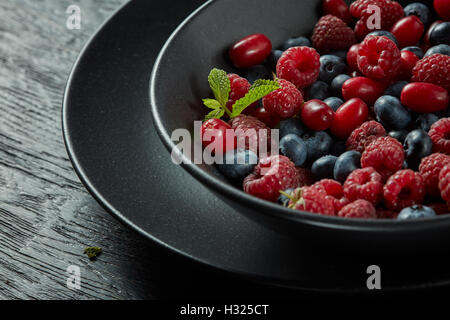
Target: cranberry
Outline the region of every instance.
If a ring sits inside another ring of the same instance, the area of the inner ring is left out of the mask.
[[[352,17],[351,17],[348,5],[342,0],[324,0],[322,4],[323,15],[331,14],[339,18],[344,21],[344,22],[349,23],[352,21]]]
[[[255,117],[259,120],[264,123],[271,128],[273,128],[280,122],[280,118],[277,118],[279,117],[273,115],[266,111],[264,107],[260,107],[256,108],[253,108],[248,114]],[[245,111],[249,108],[247,108],[243,111]]]
[[[416,82],[408,84],[404,87],[401,93],[401,102],[403,105],[416,112],[430,113],[439,111],[444,110],[448,107],[449,100],[449,96],[447,90],[439,86],[430,83],[420,82]]]
[[[361,44],[355,44],[350,47],[347,53],[347,63],[351,71],[355,71],[358,70],[357,59],[358,52],[360,45]]]
[[[330,128],[332,133],[336,136],[341,139],[346,139],[352,132],[355,129],[365,122],[368,116],[369,111],[367,106],[364,101],[358,98],[354,98],[349,100],[339,107],[336,111]]]
[[[398,42],[401,49],[408,46],[415,46],[420,40],[424,32],[424,26],[420,19],[416,15],[412,15],[403,18],[398,21],[394,25],[391,29],[391,33],[394,35]]]
[[[235,149],[237,143],[236,136],[233,134],[234,141],[227,143],[227,130],[232,130],[231,126],[222,120],[213,118],[206,121],[202,124],[201,129],[201,137],[203,146],[205,147],[211,144],[214,144],[210,147],[213,148],[216,154],[221,154],[227,151]],[[206,133],[209,136],[205,136]]]
[[[399,78],[409,80],[411,76],[411,72],[414,67],[419,59],[413,52],[409,51],[401,51],[401,56],[400,61],[401,61],[399,73]]]
[[[301,111],[301,117],[305,125],[311,129],[317,131],[321,131],[325,130],[330,127],[332,122],[334,113],[331,107],[324,102],[318,99],[310,100],[303,105]]]
[[[342,89],[342,94],[345,100],[348,100],[354,98],[359,98],[363,100],[366,104],[371,105],[376,101],[378,97],[382,95],[385,88],[384,85],[369,78],[365,77],[356,77],[349,79],[343,84]]]
[[[433,4],[435,10],[441,18],[447,20],[445,21],[450,21],[450,1],[448,0],[434,0]]]
[[[229,56],[234,65],[238,68],[248,68],[255,65],[261,64],[270,54],[272,49],[272,45],[269,39],[263,34],[254,34],[246,37],[240,40],[232,46],[229,50]]]

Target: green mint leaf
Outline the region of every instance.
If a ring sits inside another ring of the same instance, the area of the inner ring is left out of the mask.
[[[203,102],[205,106],[211,109],[221,109],[222,107],[220,103],[217,100],[213,99],[203,99]]]
[[[227,103],[229,98],[229,94],[231,90],[230,80],[229,80],[225,71],[215,68],[211,70],[211,71],[208,77],[208,81],[211,89],[216,99],[221,105],[223,107],[225,107]]]
[[[240,114],[246,108],[250,105],[267,95],[276,90],[280,89],[280,86],[277,81],[269,80],[257,80],[253,86],[246,95],[242,98],[236,101],[232,109],[232,113],[231,117],[235,117]]]
[[[224,114],[225,110],[221,108],[217,109],[215,109],[206,115],[204,121],[214,118],[220,119]]]

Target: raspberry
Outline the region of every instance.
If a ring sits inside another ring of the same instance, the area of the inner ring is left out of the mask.
[[[375,121],[366,121],[359,127],[354,130],[349,137],[346,142],[347,150],[354,150],[363,153],[366,147],[371,143],[378,138],[386,135],[386,132],[383,126],[379,122]]]
[[[432,141],[433,145],[433,152],[440,152],[450,154],[450,118],[442,118],[433,124],[430,129],[428,133]]]
[[[427,204],[427,206],[433,209],[437,215],[440,215],[449,213],[449,210],[447,204],[438,202],[437,203]]]
[[[325,191],[319,188],[307,187],[303,187],[301,188],[297,188],[292,194],[292,198],[289,203],[289,207],[298,210],[302,211],[306,211],[323,215],[335,216],[335,211],[332,199],[328,197]]]
[[[368,168],[358,169],[352,172],[347,178],[344,184],[343,190],[346,198],[352,201],[359,199],[367,200],[368,201],[375,205],[381,200],[383,192],[383,183],[381,175],[377,172],[371,167],[366,167]]]
[[[295,165],[285,156],[276,155],[264,158],[262,158],[251,174],[244,179],[243,188],[245,192],[262,199],[264,199],[275,202],[280,194],[279,191],[298,187],[299,183],[299,176]]]
[[[449,91],[450,91],[450,56],[436,53],[422,59],[418,61],[412,71],[412,76],[411,81],[416,82],[426,82],[434,84],[442,87]]]
[[[298,88],[304,88],[315,82],[319,76],[320,68],[320,56],[314,48],[304,47],[294,47],[285,51],[278,61],[276,67],[277,75],[279,78],[287,80],[294,84]]]
[[[389,209],[398,211],[404,208],[417,204],[421,204],[425,196],[425,187],[423,179],[420,174],[409,169],[401,170],[397,172],[389,178],[383,189],[385,204]]]
[[[439,196],[440,194],[438,185],[439,181],[439,173],[442,168],[448,163],[450,163],[450,157],[444,154],[440,153],[434,153],[422,159],[419,168],[419,172],[423,179],[427,193],[432,196]]]
[[[298,113],[303,103],[303,98],[302,94],[295,85],[288,81],[283,79],[279,79],[278,81],[281,87],[281,88],[265,96],[262,101],[264,106],[265,110],[274,116],[278,117],[281,119],[286,119],[291,117]]]
[[[402,145],[395,139],[389,136],[381,137],[377,139],[369,145],[366,148],[361,157],[361,164],[363,168],[369,167],[373,167],[383,178],[384,181],[391,175],[403,167],[404,157],[404,150]]]
[[[236,74],[227,74],[228,78],[230,81],[231,90],[229,95],[229,99],[227,103],[227,107],[231,112],[233,104],[238,100],[243,97],[247,94],[251,86],[247,79],[243,78]]]
[[[299,187],[308,186],[312,184],[313,183],[313,179],[311,171],[305,168],[297,167],[297,171],[299,178]]]
[[[335,209],[335,212],[339,212],[341,208],[349,203],[348,199],[344,197],[344,194],[342,186],[338,181],[330,179],[323,179],[311,186],[311,187],[316,188],[322,190],[326,193],[326,197],[333,201],[333,205]]]
[[[394,219],[397,217],[398,213],[398,212],[392,210],[384,209],[377,209],[376,214],[377,212],[377,217],[380,219]]]
[[[256,153],[258,153],[260,146],[266,144],[267,146],[267,150],[270,150],[271,140],[271,135],[270,128],[265,124],[254,117],[241,114],[234,118],[229,122],[237,137],[237,144],[238,148],[243,148],[248,149]]]
[[[399,50],[394,42],[385,36],[376,36],[370,35],[362,42],[359,48],[357,58],[358,67],[361,72],[368,77],[374,80],[387,81],[397,75],[401,65],[401,55]]]
[[[326,53],[332,51],[346,50],[350,48],[356,41],[355,35],[352,29],[347,26],[342,20],[332,15],[325,15],[318,21],[314,28],[312,37],[312,41],[313,45],[318,51],[322,53]]]
[[[442,199],[446,201],[448,205],[449,203],[450,205],[450,165],[447,164],[441,169],[438,177],[439,179],[439,184],[438,184]]]
[[[338,212],[338,216],[346,218],[350,218],[373,219],[377,218],[376,210],[373,205],[369,201],[359,199],[345,206]]]

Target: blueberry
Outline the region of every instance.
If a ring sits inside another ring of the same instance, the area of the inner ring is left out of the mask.
[[[302,137],[307,147],[307,162],[312,163],[319,158],[329,153],[332,145],[333,141],[329,134],[323,131],[316,132],[309,132],[303,135]]]
[[[290,199],[285,195],[281,193],[277,200],[277,204],[278,203],[282,205],[287,207],[289,203]],[[291,195],[291,193],[295,190],[293,189],[287,189],[282,191],[285,193]]]
[[[311,168],[311,171],[313,175],[317,180],[326,179],[333,179],[334,166],[338,158],[335,156],[331,155],[327,155],[316,160],[313,164]]]
[[[269,80],[273,78],[272,73],[266,66],[262,65],[256,65],[246,70],[245,77],[252,85],[256,80],[261,79],[269,79]]]
[[[284,51],[292,47],[305,46],[311,47],[312,45],[309,39],[305,37],[301,36],[300,37],[294,38],[290,38],[287,40],[285,42],[282,47]]]
[[[405,155],[407,163],[409,168],[416,170],[420,163],[421,159],[431,154],[432,150],[432,143],[431,139],[428,134],[424,131],[420,129],[417,129],[410,132],[406,137],[404,143]]]
[[[258,158],[256,154],[249,150],[238,149],[240,150],[231,150],[225,153],[222,164],[217,164],[219,170],[227,177],[233,179],[243,179],[251,173],[258,162]]]
[[[335,111],[344,103],[343,100],[337,97],[330,97],[324,100],[324,102],[328,105]]]
[[[404,108],[399,99],[393,96],[388,95],[384,95],[377,99],[375,103],[374,110],[377,119],[384,127],[389,129],[396,130],[404,129],[408,127],[411,121],[411,115],[408,110]]]
[[[406,81],[397,81],[392,84],[384,91],[384,95],[390,95],[395,97],[400,98],[403,87],[407,85],[409,83]]]
[[[420,114],[417,118],[415,122],[416,127],[425,131],[426,132],[428,132],[430,129],[431,125],[438,121],[440,119],[439,118],[436,114],[430,113],[426,113],[424,114]]]
[[[338,97],[342,97],[342,86],[344,83],[346,81],[351,78],[349,75],[345,74],[341,74],[339,75],[338,75],[332,80],[330,89],[331,89],[332,94],[333,94]]]
[[[333,51],[335,52],[331,52],[330,55],[338,56],[339,57],[345,61],[346,61],[347,55],[347,51]]]
[[[434,46],[427,50],[427,51],[424,56],[425,57],[429,56],[436,53],[439,53],[450,56],[450,45],[443,44],[439,44],[441,45]]]
[[[360,167],[361,152],[353,151],[347,151],[339,156],[335,164],[333,173],[334,179],[342,183],[344,183],[348,175],[352,172]]]
[[[280,140],[280,153],[283,155],[288,157],[296,166],[300,166],[306,161],[307,157],[307,149],[306,145],[302,139],[297,135],[293,134],[289,134],[285,136]]]
[[[326,99],[330,95],[329,90],[329,85],[326,83],[322,81],[316,81],[308,88],[306,92],[307,100],[317,99],[322,100]]]
[[[435,211],[431,208],[426,206],[420,205],[413,205],[413,206],[402,209],[397,217],[397,221],[398,220],[417,219],[435,217],[436,215]]]
[[[268,58],[267,59],[268,64],[272,70],[276,70],[276,66],[279,59],[282,56],[283,52],[282,50],[272,50]]]
[[[416,16],[421,20],[424,25],[429,25],[431,16],[429,8],[425,5],[421,3],[417,2],[414,3],[408,4],[404,9],[405,16],[415,15]]]
[[[299,136],[302,136],[305,132],[306,130],[304,126],[299,119],[295,118],[291,118],[284,120],[280,121],[279,128],[279,137],[280,139],[289,134],[295,134]]]
[[[324,55],[320,57],[320,71],[318,80],[323,81],[329,84],[337,75],[342,74],[346,72],[347,68],[346,64],[343,59],[333,55]]]
[[[384,36],[390,39],[391,40],[398,46],[398,42],[395,36],[390,32],[383,30],[377,30],[379,31],[374,31],[368,34],[367,36],[371,35],[378,36]]]
[[[420,59],[422,59],[424,55],[424,54],[423,50],[419,47],[415,46],[409,46],[404,48],[400,51],[409,51],[413,53]]]
[[[434,46],[435,45],[443,44],[450,45],[450,22],[442,22],[437,25],[431,30],[430,37],[430,44]]]
[[[341,141],[336,141],[334,142],[330,151],[330,154],[338,157],[346,151],[346,141],[340,140]]]
[[[405,139],[408,134],[408,132],[404,130],[399,130],[397,131],[390,131],[388,134],[388,135],[397,140],[402,144],[404,143]]]

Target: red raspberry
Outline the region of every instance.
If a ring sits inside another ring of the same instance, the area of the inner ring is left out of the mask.
[[[354,200],[361,199],[366,200],[370,202],[375,205],[381,200],[383,192],[383,183],[381,175],[377,172],[371,167],[366,167],[368,168],[358,169],[352,172],[347,178],[344,184],[344,191],[345,197],[351,201],[356,201]]]
[[[258,154],[260,146],[266,144],[267,146],[267,151],[270,151],[271,141],[271,132],[269,127],[265,124],[254,117],[241,114],[234,118],[230,120],[230,124],[233,130],[235,130],[235,134],[237,138],[237,148],[243,148],[251,150]]]
[[[375,121],[366,121],[359,127],[354,130],[349,137],[346,142],[347,150],[354,150],[363,153],[366,147],[371,143],[378,138],[386,135],[386,132],[383,126],[379,122]]]
[[[344,207],[338,212],[338,216],[346,218],[351,218],[372,219],[376,219],[377,217],[376,211],[373,205],[369,201],[359,199],[349,204]]]
[[[352,16],[358,19],[361,19],[359,23],[362,25],[367,26],[367,21],[374,13],[369,11],[369,5],[373,5],[378,6],[381,10],[381,30],[388,30],[400,19],[404,16],[404,12],[402,6],[398,2],[386,0],[357,0],[351,4],[350,8],[350,12]],[[366,34],[375,30],[370,30],[366,28]]]
[[[433,124],[430,129],[428,133],[432,141],[433,145],[433,152],[441,152],[446,154],[450,154],[450,118],[442,118]]]
[[[442,199],[446,201],[448,205],[449,203],[450,205],[450,165],[446,164],[440,171],[439,176],[439,184],[438,184],[440,192]]]
[[[370,35],[362,42],[359,48],[357,58],[358,67],[361,72],[368,77],[374,80],[383,81],[387,81],[397,75],[401,65],[401,55],[399,50],[394,42],[385,36],[374,36]]]
[[[303,98],[302,94],[295,85],[288,81],[283,79],[278,80],[281,88],[265,96],[262,101],[265,109],[267,111],[274,116],[278,117],[281,119],[286,119],[291,117],[298,113],[303,103]]]
[[[299,178],[299,187],[308,186],[312,184],[313,183],[313,179],[312,174],[310,170],[305,168],[297,167],[297,171]]]
[[[320,56],[314,48],[304,47],[294,47],[285,51],[278,61],[276,67],[277,75],[279,78],[287,80],[294,84],[299,89],[309,86],[317,80],[320,70]]]
[[[262,199],[264,199],[275,202],[280,194],[279,191],[285,190],[291,188],[297,188],[299,184],[299,177],[298,172],[293,162],[290,161],[287,157],[279,155],[269,156],[271,157],[262,158],[251,174],[244,179],[243,188],[245,192]]]
[[[247,94],[251,86],[247,79],[243,78],[236,74],[227,74],[229,81],[230,79],[230,84],[231,90],[229,95],[229,99],[227,103],[227,107],[231,112],[233,104],[238,100],[243,97]]]
[[[361,157],[361,164],[363,168],[369,167],[373,167],[383,178],[384,181],[391,175],[403,167],[404,157],[404,150],[402,145],[394,138],[388,136],[384,137],[381,137],[377,139],[369,145],[366,148]]]
[[[377,209],[377,211],[376,211],[378,219],[395,219],[399,213],[395,211],[386,209]]]
[[[439,186],[438,188],[439,178],[438,180],[440,170],[448,163],[450,163],[450,157],[444,154],[440,153],[434,153],[422,159],[419,168],[419,172],[423,179],[427,193],[432,196],[440,196]]]
[[[447,205],[448,204],[438,202],[436,203],[429,204],[425,205],[433,209],[437,215],[440,215],[449,213],[449,209]]]
[[[340,19],[332,15],[324,15],[317,23],[314,28],[312,38],[312,44],[319,52],[324,53],[332,51],[346,50],[356,43],[356,38],[353,30],[346,25],[347,24]]]
[[[409,169],[404,170],[400,170],[390,177],[383,189],[384,195],[385,205],[390,209],[399,211],[404,208],[417,204],[421,204],[425,196],[425,187],[423,179],[420,174]]]
[[[325,191],[319,188],[307,187],[303,187],[295,189],[292,194],[292,198],[289,203],[289,207],[297,210],[320,214],[323,215],[335,216],[335,211],[333,202],[329,196],[328,198]]]
[[[339,212],[341,208],[350,203],[348,199],[344,197],[344,194],[342,186],[338,181],[330,179],[323,179],[311,186],[311,187],[316,188],[322,190],[326,193],[327,197],[333,201],[333,205],[335,209],[335,212]]]
[[[416,64],[412,71],[412,76],[411,81],[416,82],[426,82],[434,84],[442,87],[449,91],[450,91],[450,56],[437,53],[419,60]]]

